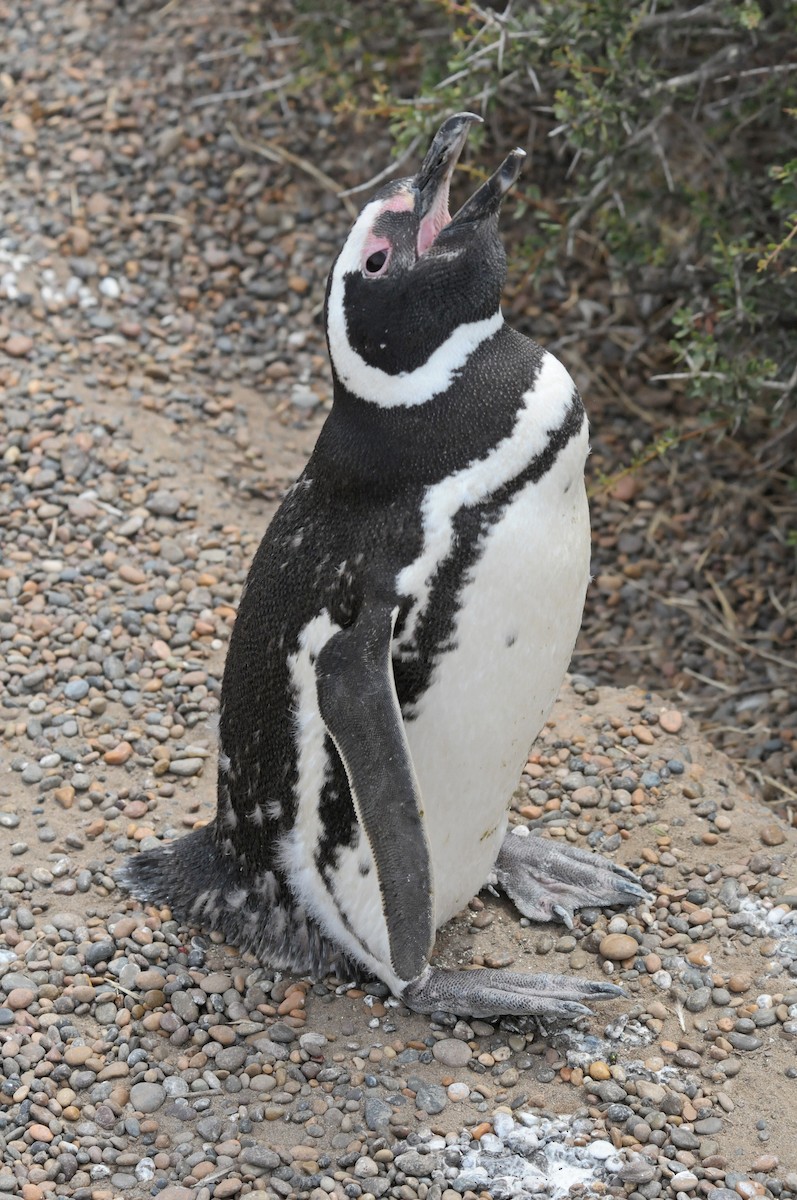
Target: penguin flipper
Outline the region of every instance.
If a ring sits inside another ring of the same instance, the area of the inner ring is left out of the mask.
[[[543,921],[559,919],[572,929],[574,912],[577,908],[628,905],[651,898],[632,871],[600,855],[535,835],[523,836],[511,831],[504,839],[494,870],[495,879],[499,887],[512,899],[521,914],[532,920]]]
[[[335,633],[319,652],[315,663],[319,712],[345,768],[354,807],[374,858],[390,954],[389,973],[400,981],[416,979],[426,966],[434,940],[431,861],[423,820],[422,802],[397,696],[391,661],[391,644],[397,611],[385,604],[363,605],[353,623]]]

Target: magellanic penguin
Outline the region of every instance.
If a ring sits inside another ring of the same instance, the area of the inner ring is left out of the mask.
[[[566,370],[551,354],[505,325],[500,306],[506,259],[497,231],[501,200],[518,175],[524,152],[515,150],[451,219],[448,208],[449,181],[475,115],[463,112],[445,120],[417,174],[384,187],[361,211],[331,271],[325,306],[335,400],[310,460],[269,526],[249,572],[230,643],[221,696],[218,808],[212,823],[176,842],[129,859],[121,880],[137,897],[170,905],[182,919],[212,928],[272,966],[317,976],[331,969],[378,977],[413,1010],[480,1016],[527,1013],[568,1019],[589,1011],[582,1003],[620,994],[614,985],[499,970],[449,970],[429,965],[436,932],[489,880],[503,888],[529,919],[566,921],[578,906],[627,904],[646,895],[631,873],[591,854],[518,830],[507,836],[508,805],[532,742],[552,709],[577,637],[589,573],[590,541],[584,474],[588,430],[581,399]]]

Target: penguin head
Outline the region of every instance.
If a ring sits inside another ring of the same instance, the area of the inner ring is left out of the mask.
[[[428,363],[439,369],[450,345],[455,358],[472,330],[481,331],[488,322],[494,333],[500,320],[500,299],[506,272],[505,254],[498,233],[498,215],[503,197],[518,176],[524,152],[514,149],[497,170],[451,218],[448,205],[450,180],[472,123],[482,120],[472,113],[459,113],[444,121],[416,175],[385,185],[363,208],[333,266],[327,290],[326,326],[333,371],[348,391],[380,404],[398,376],[421,370]]]

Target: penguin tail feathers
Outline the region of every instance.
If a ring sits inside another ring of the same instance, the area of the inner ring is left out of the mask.
[[[279,970],[291,970],[319,978],[332,969],[346,977],[358,977],[362,970],[336,945],[329,939],[269,869],[253,877],[245,876],[233,857],[222,855],[215,838],[216,826],[212,823],[173,842],[130,857],[114,876],[118,885],[143,902],[170,906],[175,918],[185,923],[219,931],[228,943],[253,953],[261,962]]]
[[[212,835],[212,825],[207,825],[173,842],[132,856],[113,874],[119,886],[144,902],[169,906],[178,917],[187,920],[198,917],[207,899],[210,881],[218,878],[222,872],[220,857]]]

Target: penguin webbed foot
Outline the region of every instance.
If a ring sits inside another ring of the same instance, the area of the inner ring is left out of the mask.
[[[483,968],[468,970],[446,969],[428,966],[419,977],[404,988],[401,998],[408,1007],[417,1012],[428,1013],[442,1011],[465,1017],[492,1018],[507,1016],[527,1016],[569,1022],[591,1014],[591,1010],[582,1001],[593,1003],[626,995],[622,989],[610,983],[577,980],[570,977],[544,974],[531,974]]]
[[[552,840],[534,835],[523,836],[511,831],[504,839],[494,870],[495,882],[511,898],[522,915],[531,920],[544,922],[561,919],[568,928],[572,928],[575,909],[587,907],[627,906],[651,898],[632,871],[600,855],[566,844],[560,845]]]

